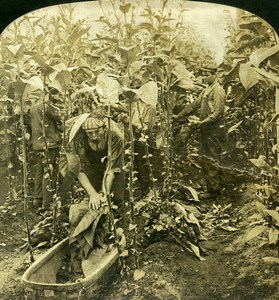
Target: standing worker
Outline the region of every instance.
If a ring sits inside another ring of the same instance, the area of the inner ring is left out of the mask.
[[[197,120],[192,119],[192,123],[200,129],[202,160],[202,168],[206,184],[207,190],[201,197],[205,199],[216,199],[220,195],[221,187],[221,175],[220,162],[222,149],[222,145],[224,141],[225,132],[224,125],[224,115],[226,94],[221,84],[223,80],[224,71],[220,69],[209,68],[207,71],[213,74],[207,78],[209,86],[204,89],[196,100],[185,107],[179,114],[174,116],[175,119],[179,119],[185,116],[189,116],[199,109],[200,109],[199,119]]]
[[[53,197],[58,171],[58,165],[59,153],[61,142],[62,123],[58,107],[56,105],[60,100],[58,90],[53,88],[49,93],[49,99],[46,101],[41,101],[35,104],[31,108],[31,121],[32,143],[33,148],[36,154],[35,184],[34,189],[34,195],[33,206],[41,211],[50,210],[53,202]]]

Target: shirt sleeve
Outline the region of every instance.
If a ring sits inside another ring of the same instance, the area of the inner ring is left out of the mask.
[[[202,91],[197,99],[191,103],[185,106],[181,112],[178,114],[178,118],[187,116],[193,113],[198,110],[201,106],[202,96],[203,98],[204,91]]]
[[[221,88],[217,88],[213,90],[213,95],[212,95],[214,99],[213,106],[213,110],[212,112],[204,121],[205,124],[209,124],[213,123],[218,120],[223,116],[225,107],[225,99],[226,95],[224,90]]]

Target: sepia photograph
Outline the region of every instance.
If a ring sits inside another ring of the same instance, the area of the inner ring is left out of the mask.
[[[276,300],[279,295],[279,155],[279,38],[275,28],[266,20],[251,11],[223,4],[180,0],[98,0],[55,4],[25,12],[3,28],[0,38],[0,188],[2,195],[0,199],[0,300],[209,300],[214,299],[243,300]]]

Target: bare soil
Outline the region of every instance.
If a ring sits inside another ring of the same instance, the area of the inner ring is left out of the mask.
[[[279,264],[264,262],[263,258],[269,256],[278,257],[277,251],[269,246],[259,246],[265,237],[261,235],[245,244],[244,237],[248,230],[251,222],[249,218],[255,211],[255,202],[259,200],[256,195],[256,191],[252,183],[245,183],[226,191],[216,202],[204,201],[202,205],[203,212],[201,220],[207,240],[202,245],[206,253],[204,262],[197,260],[178,245],[174,243],[163,241],[151,244],[142,249],[141,263],[145,276],[139,280],[135,281],[132,275],[124,277],[117,275],[109,286],[105,286],[100,299],[110,300],[121,299],[154,300],[158,299],[167,300],[181,299],[182,300],[231,299],[235,300],[264,299],[274,300],[279,298]],[[20,281],[22,275],[30,264],[28,253],[21,246],[25,243],[22,239],[26,238],[26,233],[22,200],[6,201],[7,186],[3,170],[0,185],[2,195],[0,205],[0,300],[19,300],[24,299],[22,286]],[[31,212],[31,223],[37,220],[37,215]],[[35,259],[40,253],[45,250],[35,250]]]

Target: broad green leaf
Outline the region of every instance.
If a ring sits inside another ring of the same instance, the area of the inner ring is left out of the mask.
[[[128,230],[132,231],[133,230],[137,228],[137,225],[135,224],[129,224],[129,226]]]
[[[158,88],[156,82],[152,81],[150,81],[146,83],[137,90],[136,91],[135,89],[136,93],[141,100],[147,104],[148,104],[154,107],[155,108],[157,104],[158,98]]]
[[[188,79],[193,78],[193,73],[188,70],[185,65],[180,62],[176,60],[172,60],[171,63],[171,73],[175,75],[178,79]]]
[[[185,219],[188,223],[192,224],[196,224],[198,227],[199,229],[200,227],[199,222],[192,212],[187,212],[187,216],[186,214]]]
[[[36,35],[35,42],[37,46],[41,46],[44,39],[44,35],[42,34],[41,34],[37,36]]]
[[[120,85],[118,81],[108,76],[106,72],[103,72],[98,75],[96,83],[96,89],[101,98],[100,102],[114,103],[119,102],[119,98],[118,98],[120,90]]]
[[[89,32],[90,28],[89,26],[88,28],[75,32],[68,38],[67,43],[67,44],[72,45],[81,37],[85,34]]]
[[[51,67],[53,68],[53,69],[59,72],[59,71],[63,71],[68,70],[67,66],[63,63],[58,63],[60,64],[57,64]]]
[[[273,210],[266,210],[266,211],[277,223],[278,226],[279,224],[279,213],[277,211]]]
[[[98,218],[98,220],[103,213],[101,210],[94,210],[88,209],[88,211],[82,218],[74,230],[71,232],[70,237],[72,239],[79,235],[79,234],[87,229],[94,221],[94,220]]]
[[[95,21],[96,22],[101,22],[107,25],[111,28],[114,26],[107,20],[103,18],[105,17],[102,17],[101,15],[100,19]]]
[[[257,71],[258,73],[266,78],[271,80],[275,82],[275,83],[279,83],[279,76],[276,74],[272,72],[268,72],[262,69],[257,69]]]
[[[57,89],[60,93],[63,93],[64,91],[61,85],[58,81],[55,80],[53,81],[49,84],[49,87]]]
[[[279,45],[275,45],[275,46],[268,48],[260,48],[254,51],[250,56],[250,60],[252,64],[256,67],[260,67],[259,66],[263,61],[276,54],[279,52]]]
[[[279,264],[279,258],[275,257],[264,257],[263,260],[268,263],[272,263]]]
[[[46,75],[48,75],[52,73],[53,72],[53,68],[47,64],[45,60],[41,55],[37,54],[31,57],[31,59],[32,59],[37,63],[38,63],[42,70],[42,73]]]
[[[28,84],[31,85],[32,88],[41,90],[42,92],[44,88],[44,84],[42,80],[39,76],[34,76],[29,79],[27,80],[24,79],[20,79],[23,80],[21,81]]]
[[[256,204],[257,209],[259,212],[261,217],[263,217],[263,218],[267,216],[266,207],[261,203],[257,201]],[[263,189],[263,186],[259,186],[258,190],[259,189]]]
[[[198,193],[197,192],[193,187],[189,186],[185,186],[190,192],[193,197],[193,198],[195,201],[199,201]]]
[[[267,34],[263,34],[255,37],[246,43],[240,46],[235,52],[235,53],[239,53],[243,51],[248,48],[249,49],[253,48],[254,46],[258,47],[264,42],[268,39],[266,35]]]
[[[227,231],[232,232],[238,231],[238,228],[231,226],[221,226],[221,228]]]
[[[19,44],[17,45],[11,45],[7,46],[8,49],[15,58],[19,58],[22,54],[23,56],[23,52],[24,46],[23,44]]]
[[[135,282],[136,281],[137,281],[141,279],[145,276],[145,272],[144,271],[140,269],[136,269],[133,276]]]
[[[201,258],[199,247],[198,247],[190,242],[187,241],[186,244],[194,255],[200,260],[202,261],[206,260],[202,257]]]
[[[248,90],[258,83],[261,78],[262,78],[258,73],[256,68],[251,66],[248,64],[241,64],[239,70],[239,74],[240,80],[245,89]]]
[[[242,120],[240,121],[234,125],[229,128],[227,132],[229,135],[231,132],[238,131],[238,129],[239,125],[244,121]]]
[[[247,242],[252,239],[259,235],[265,231],[269,229],[269,227],[267,226],[262,225],[258,226],[249,231],[245,239],[246,243]]]
[[[261,156],[257,159],[249,159],[249,161],[257,167],[270,173],[272,173],[272,167],[266,162],[264,157],[262,156]]]
[[[80,128],[81,126],[84,122],[90,115],[90,113],[85,113],[81,115],[75,120],[75,121],[70,131],[69,136],[69,141],[68,143],[70,144],[75,136],[77,132]]]
[[[63,22],[66,26],[69,31],[71,30],[71,26],[72,26],[70,21],[66,18],[65,17],[63,14],[60,14],[61,18]]]
[[[126,248],[125,250],[121,252],[119,256],[122,257],[128,257],[129,253],[129,252]]]
[[[63,89],[64,90],[65,90],[70,86],[71,80],[71,72],[67,71],[68,70],[63,70],[59,72],[57,73],[59,74],[57,74],[55,79],[57,80]]]
[[[108,36],[101,36],[96,34],[97,38],[93,39],[99,41],[106,41],[114,43],[117,43],[120,42],[116,39]],[[110,45],[108,48],[109,49],[111,49]]]
[[[142,61],[136,60],[130,64],[130,69],[129,67],[130,73],[131,75],[138,74],[143,66],[144,66],[144,63]]]
[[[263,21],[257,18],[257,19],[250,17],[250,18],[242,20],[238,23],[239,28],[249,30],[255,33],[255,34],[259,34],[259,27],[262,27]]]
[[[154,26],[150,23],[146,22],[142,23],[140,23],[139,26],[140,27],[144,28],[151,31],[154,30]]]
[[[129,63],[130,63],[135,60],[136,56],[136,51],[138,47],[139,46],[136,45],[128,47],[122,46],[118,46],[117,49],[121,55],[121,56],[123,59],[127,59]]]
[[[278,242],[278,238],[279,232],[276,228],[270,228],[269,231],[269,244],[276,244]]]
[[[197,91],[201,90],[201,87],[200,86],[195,84],[191,79],[183,79],[183,78],[179,80],[178,85],[180,87],[186,90]]]
[[[18,95],[20,95],[21,96],[24,92],[27,85],[28,84],[24,83],[21,79],[16,81],[15,80],[13,87],[14,85],[15,90],[15,94]]]
[[[128,13],[131,7],[131,3],[128,3],[124,5],[120,5],[120,7],[119,7],[122,13],[126,14],[127,13]]]

